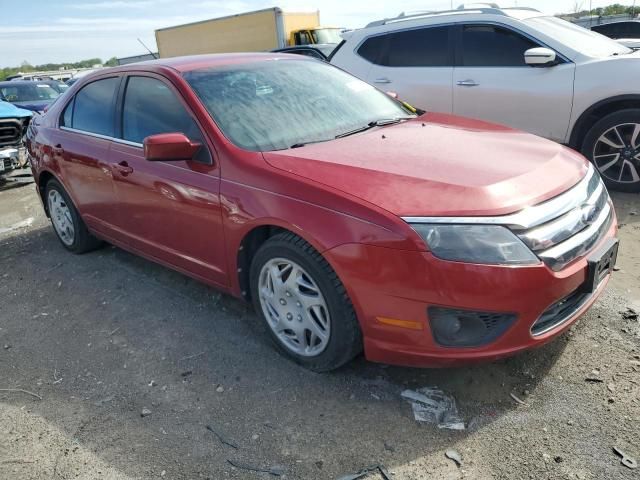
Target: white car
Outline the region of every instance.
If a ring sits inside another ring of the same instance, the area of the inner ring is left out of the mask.
[[[382,89],[397,93],[400,99],[426,110],[444,112],[496,122],[539,135],[570,146],[580,151],[596,165],[606,183],[613,188],[626,191],[640,192],[640,82],[640,52],[635,52],[608,38],[552,16],[548,16],[532,9],[476,8],[402,16],[375,22],[364,28],[343,34],[344,40],[332,55],[331,63]]]

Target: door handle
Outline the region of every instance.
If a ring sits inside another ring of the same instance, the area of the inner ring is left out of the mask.
[[[383,77],[384,78],[378,78],[373,80],[374,83],[385,84],[391,83],[391,80]]]
[[[475,81],[471,79],[469,79],[465,80],[457,81],[457,85],[459,86],[472,87],[478,86],[479,84],[475,82]]]
[[[115,165],[115,167],[121,175],[126,176],[132,173],[133,173],[133,168],[129,166],[127,162],[126,161],[122,161]]]
[[[63,155],[64,153],[64,149],[63,149],[61,144],[58,144],[53,147],[52,148],[52,153],[55,155]]]

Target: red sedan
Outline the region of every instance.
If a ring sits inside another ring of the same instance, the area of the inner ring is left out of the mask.
[[[555,143],[497,125],[441,114],[419,112],[332,66],[311,59],[283,54],[237,54],[166,59],[100,71],[77,82],[29,129],[28,142],[36,184],[57,236],[67,249],[78,254],[96,248],[104,240],[252,302],[278,347],[297,362],[319,372],[342,366],[363,350],[369,360],[396,364],[430,366],[499,358],[542,344],[564,331],[592,305],[607,283],[617,252],[615,212],[598,174],[582,156]]]

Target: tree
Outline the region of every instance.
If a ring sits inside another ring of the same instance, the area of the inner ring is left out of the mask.
[[[104,66],[111,67],[119,65],[116,57],[112,57],[104,63]]]
[[[25,60],[20,64],[20,68],[21,70],[26,72],[28,71],[32,71],[34,67],[31,64]]]

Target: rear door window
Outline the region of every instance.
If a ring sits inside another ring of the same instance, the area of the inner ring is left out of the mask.
[[[438,26],[440,27],[421,28],[396,32],[369,38],[362,45],[358,50],[359,54],[373,63],[384,66],[395,67],[441,67],[453,65],[452,50],[450,39],[451,26]]]
[[[526,66],[523,53],[528,49],[541,46],[520,34],[509,29],[493,25],[463,25],[461,60],[463,66],[478,67],[509,67]]]
[[[142,144],[145,138],[152,135],[164,133],[182,133],[194,142],[200,143],[202,147],[193,159],[205,163],[210,163],[211,159],[202,134],[198,126],[185,107],[168,85],[155,78],[139,76],[131,76],[128,80],[124,98],[122,121],[122,139],[129,141]]]
[[[120,81],[120,77],[113,77],[96,81],[89,84],[84,87],[76,94],[74,102],[73,113],[71,121],[72,128],[92,133],[113,137],[114,135],[114,121],[115,99]],[[66,125],[67,117],[66,112],[63,118]]]

